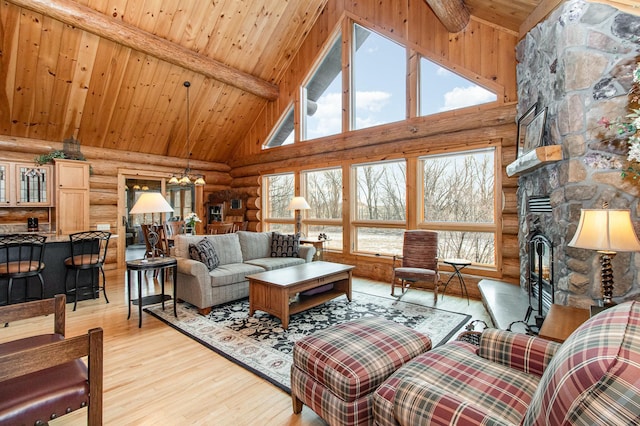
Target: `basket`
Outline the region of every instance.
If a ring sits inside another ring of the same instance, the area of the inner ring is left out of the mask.
[[[462,332],[458,335],[456,340],[465,342],[470,343],[474,345],[479,346],[480,337],[484,329],[489,328],[485,321],[481,320],[473,320],[465,327],[466,331]],[[482,324],[483,326],[482,330],[479,331],[475,330],[476,325]]]

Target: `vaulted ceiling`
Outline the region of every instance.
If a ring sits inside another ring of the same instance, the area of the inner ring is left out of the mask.
[[[222,0],[200,1],[163,0],[3,0],[0,4],[0,134],[59,142],[71,137],[78,139],[82,145],[180,157],[187,157],[187,128],[193,159],[226,162],[260,111],[278,95],[277,83],[311,27],[329,0]],[[466,13],[517,34],[543,0],[426,0],[445,24],[446,18],[459,18],[455,9],[448,10],[456,3],[466,9]],[[187,90],[182,84],[189,80],[190,121],[187,126]]]

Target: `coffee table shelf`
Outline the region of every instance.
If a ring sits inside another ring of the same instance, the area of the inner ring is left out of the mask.
[[[350,302],[352,291],[351,281],[353,266],[321,261],[317,261],[289,267],[246,276],[249,281],[249,316],[253,315],[256,310],[260,310],[280,318],[283,328],[287,330],[290,315],[312,308],[342,295],[346,295]],[[298,296],[295,302],[290,303],[291,297],[305,291],[318,288],[327,284],[333,284],[333,288],[316,294],[305,296]]]

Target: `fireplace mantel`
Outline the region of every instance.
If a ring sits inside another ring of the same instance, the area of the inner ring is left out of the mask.
[[[506,167],[506,172],[509,177],[517,175],[521,175],[534,170],[543,165],[552,162],[558,161],[563,159],[562,149],[561,145],[552,145],[548,146],[543,146],[530,151],[517,159]]]

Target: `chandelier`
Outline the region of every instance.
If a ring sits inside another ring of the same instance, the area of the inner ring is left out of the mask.
[[[190,121],[190,107],[189,94],[190,82],[186,80],[183,84],[186,88],[187,114],[186,129],[187,155],[187,163],[186,167],[180,176],[173,175],[167,183],[171,185],[179,185],[184,186],[189,185],[204,186],[206,183],[202,175],[192,175],[190,167],[190,158],[192,154],[190,143],[190,131],[189,127]]]

